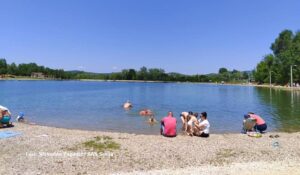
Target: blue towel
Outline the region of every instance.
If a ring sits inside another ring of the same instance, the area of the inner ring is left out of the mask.
[[[20,132],[10,131],[0,131],[0,139],[9,138],[10,137],[14,137],[22,134]]]

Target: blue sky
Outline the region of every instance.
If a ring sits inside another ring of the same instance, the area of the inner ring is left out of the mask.
[[[211,0],[207,1],[199,0],[97,0],[0,0],[0,57],[6,58],[8,62],[24,63],[33,62],[53,68],[63,68],[67,70],[81,70],[97,72],[108,72],[119,71],[125,68],[133,68],[138,69],[143,66],[162,68],[169,72],[177,72],[189,74],[217,72],[220,67],[226,67],[230,69],[247,70],[252,70],[265,54],[270,53],[270,45],[282,30],[287,29],[294,31],[300,30],[300,1],[294,0]]]

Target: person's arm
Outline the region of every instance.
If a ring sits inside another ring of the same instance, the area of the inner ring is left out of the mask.
[[[200,130],[204,128],[206,124],[204,123],[200,123],[196,124],[195,122],[195,126],[199,129],[200,129]]]
[[[162,125],[164,122],[164,118],[162,118],[160,122]]]

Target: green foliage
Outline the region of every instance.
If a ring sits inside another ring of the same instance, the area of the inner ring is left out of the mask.
[[[244,81],[248,79],[248,75],[243,72],[236,70],[230,71],[225,68],[220,69],[219,74],[199,75],[187,75],[176,73],[166,73],[164,69],[158,68],[151,68],[141,67],[140,70],[130,69],[125,69],[120,72],[115,72],[107,74],[96,73],[92,73],[81,71],[65,71],[61,69],[52,69],[42,66],[37,65],[36,63],[22,64],[18,65],[14,63],[10,64],[7,64],[5,59],[0,59],[0,68],[1,74],[9,74],[19,76],[30,76],[34,72],[39,72],[43,73],[46,77],[50,78],[61,79],[88,79],[111,80],[131,80],[154,81],[171,81],[178,82],[218,82],[222,81],[229,82],[240,82]]]
[[[225,68],[220,68],[219,70],[219,74],[223,74],[228,72],[229,71]]]
[[[265,83],[269,82],[270,72],[272,77],[272,82],[277,84],[281,84],[283,85],[289,83],[290,79],[290,69],[291,65],[299,65],[293,68],[293,76],[295,82],[300,82],[300,32],[293,33],[292,31],[288,30],[283,30],[279,35],[272,44],[271,49],[273,53],[265,56],[263,60],[257,64],[256,70],[254,74],[256,81],[260,83]]]
[[[7,72],[7,64],[5,59],[0,59],[0,74],[6,74]]]
[[[108,136],[98,136],[91,140],[87,141],[82,144],[87,148],[94,150],[92,151],[102,152],[110,150],[115,150],[120,149],[120,144],[114,142],[112,138]]]

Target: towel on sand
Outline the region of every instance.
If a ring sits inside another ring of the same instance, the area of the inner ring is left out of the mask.
[[[9,138],[10,137],[14,137],[22,134],[20,132],[10,131],[0,131],[0,139]]]

